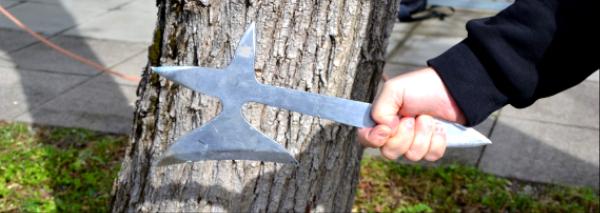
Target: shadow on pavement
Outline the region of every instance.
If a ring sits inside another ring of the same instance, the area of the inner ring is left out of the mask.
[[[113,77],[108,76],[88,66],[66,57],[44,45],[36,41],[29,35],[22,31],[10,29],[0,29],[0,96],[5,100],[0,100],[0,120],[22,121],[34,124],[69,127],[78,127],[106,132],[123,133],[130,131],[133,107],[124,94],[123,86],[116,83]],[[101,58],[96,55],[95,49],[102,48],[113,48],[108,41],[97,41],[76,37],[44,34],[52,37],[50,40],[97,63],[103,64]],[[63,25],[72,27],[76,26],[77,20],[70,16],[70,11],[62,7],[60,2],[53,2],[43,7],[54,7],[62,17],[38,17],[43,18],[60,20]],[[58,202],[63,199],[61,192],[64,187],[73,187],[61,185],[61,180],[55,177],[52,181],[52,193]],[[22,2],[11,7],[15,8],[28,4],[45,4],[32,2]],[[47,171],[54,171],[61,165],[53,165],[47,164]],[[134,92],[134,87],[129,90]],[[24,14],[14,14],[19,16]]]
[[[5,76],[1,82],[2,91],[0,95],[8,100],[1,104],[0,119],[21,121],[38,124],[71,127],[80,127],[104,132],[125,133],[130,132],[133,105],[125,96],[133,96],[134,87],[119,85],[112,77],[102,73],[95,69],[65,56],[36,41],[29,35],[22,31],[10,29],[0,29],[2,36],[0,43],[0,49],[3,53],[0,57],[0,66]],[[81,55],[86,58],[101,64],[105,61],[125,60],[123,54],[119,54],[119,47],[127,44],[118,44],[114,45],[108,41],[87,39],[79,37],[51,34],[46,36],[51,36],[50,40],[62,47]],[[58,10],[62,17],[44,17],[60,20],[62,25],[68,26],[64,31],[77,25],[77,21],[72,18],[69,11],[61,6],[61,2],[44,3],[26,2],[10,7],[14,8],[36,4]],[[100,58],[95,51],[109,52],[112,48],[114,55],[103,54]],[[23,14],[14,14],[18,16]]]

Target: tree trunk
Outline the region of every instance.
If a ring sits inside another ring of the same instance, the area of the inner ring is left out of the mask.
[[[220,109],[218,99],[196,93],[150,73],[146,67],[139,88],[131,143],[114,186],[113,211],[173,212],[268,211],[326,211],[347,212],[351,210],[357,182],[362,148],[356,142],[353,128],[318,118],[256,104],[247,104],[243,114],[256,128],[286,147],[300,163],[296,165],[249,161],[207,161],[163,167],[153,165],[169,145],[182,135],[206,122],[216,115]],[[397,0],[293,0],[287,1],[267,0],[263,1],[175,0],[158,0],[158,21],[149,55],[149,65],[196,65],[208,67],[225,67],[229,62],[240,38],[251,22],[256,22],[257,38],[257,57],[255,67],[257,79],[263,83],[340,97],[369,101],[373,95],[383,69],[385,49],[396,9]]]

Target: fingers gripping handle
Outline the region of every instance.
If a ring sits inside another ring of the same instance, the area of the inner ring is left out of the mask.
[[[257,90],[260,95],[254,101],[322,118],[357,127],[373,127],[377,124],[371,119],[371,111],[372,105],[368,103],[357,101],[322,95],[284,88],[266,85],[262,85],[261,89]],[[491,144],[489,139],[474,129],[465,127],[459,124],[436,119],[439,124],[445,128],[448,147],[473,147]]]

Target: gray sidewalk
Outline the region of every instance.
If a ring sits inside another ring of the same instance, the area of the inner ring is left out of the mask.
[[[533,181],[598,187],[599,177],[599,92],[598,71],[583,83],[556,96],[541,100],[527,109],[516,109],[506,106],[476,128],[491,138],[494,144],[483,148],[449,150],[443,162],[460,162],[477,166],[485,171],[504,176]],[[21,121],[40,124],[87,128],[106,132],[129,133],[134,108],[136,83],[114,78],[67,58],[40,44],[18,29],[4,17],[0,18],[0,120]],[[146,62],[146,53],[155,23],[156,11],[153,1],[137,0],[108,0],[104,1],[84,0],[0,0],[0,4],[7,8],[32,28],[64,47],[85,56],[110,68],[138,76]],[[443,21],[431,20],[408,24],[396,24],[388,49],[387,74],[394,75],[425,65],[426,60],[439,54],[466,36],[465,26],[466,20],[493,15],[496,11],[474,10],[458,10],[455,15]],[[490,4],[470,4],[471,0],[460,0],[453,3],[495,9],[502,2],[491,0]],[[367,153],[376,153],[374,149]]]
[[[20,30],[6,18],[0,16],[0,70],[3,75],[0,79],[0,105],[0,120],[14,120],[40,124],[79,127],[108,132],[129,133],[136,97],[135,92],[137,83],[125,81],[103,73],[64,56],[36,41],[30,36]],[[61,46],[112,69],[139,77],[141,71],[147,60],[147,49],[151,41],[156,19],[156,9],[153,3],[143,0],[110,0],[104,1],[82,0],[0,0],[0,3],[23,22]]]

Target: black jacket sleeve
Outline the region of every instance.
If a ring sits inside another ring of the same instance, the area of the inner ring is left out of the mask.
[[[428,61],[429,66],[436,70],[446,85],[457,104],[463,111],[467,119],[467,125],[471,126],[482,122],[488,115],[507,104],[522,108],[530,105],[538,99],[552,95],[578,84],[600,67],[599,46],[599,13],[598,0],[518,0],[512,5],[491,18],[473,20],[467,23],[468,37],[441,55]]]

